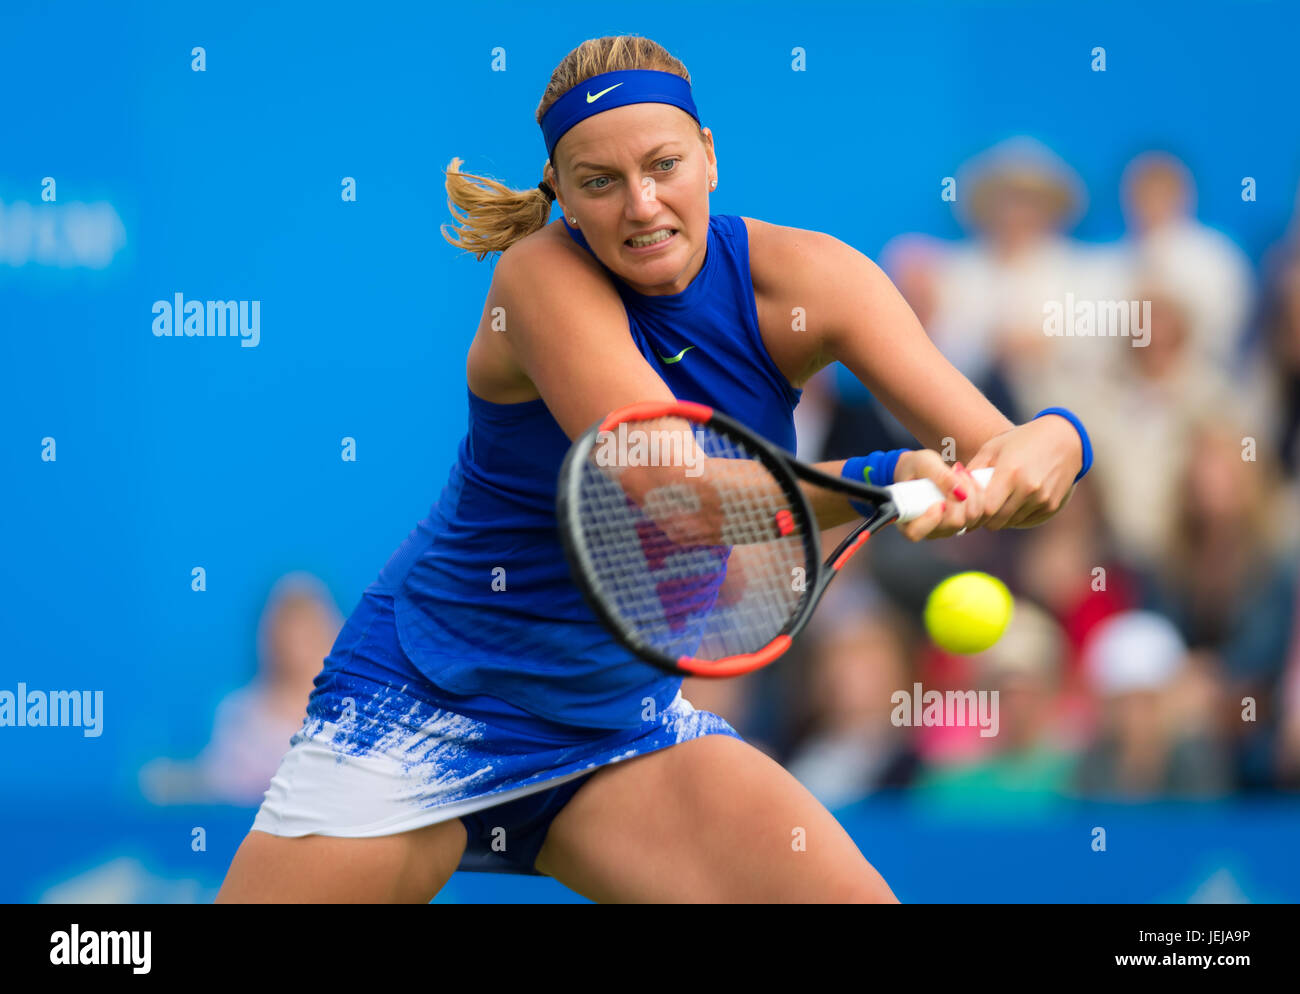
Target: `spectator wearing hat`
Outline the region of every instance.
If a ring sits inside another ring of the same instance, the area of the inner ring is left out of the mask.
[[[1004,375],[1015,403],[1027,415],[1048,406],[1065,403],[1075,410],[1087,410],[1089,390],[1103,371],[1116,340],[1096,337],[1079,338],[1048,335],[1047,317],[1053,303],[1063,309],[1071,299],[1092,300],[1112,297],[1116,275],[1107,263],[1108,256],[1085,248],[1067,235],[1083,211],[1087,198],[1081,179],[1059,156],[1033,138],[1019,137],[1002,142],[964,164],[956,176],[956,213],[975,237],[948,253],[937,282],[938,290],[929,330],[938,348],[975,383],[982,384],[997,372]]]
[[[1134,611],[1116,615],[1095,628],[1084,650],[1085,669],[1099,700],[1101,719],[1098,736],[1082,757],[1076,772],[1075,787],[1082,796],[1105,800],[1150,800],[1172,797],[1214,797],[1227,792],[1231,778],[1226,752],[1214,738],[1212,717],[1213,675],[1198,661],[1190,661],[1186,644],[1171,621],[1155,612]]]

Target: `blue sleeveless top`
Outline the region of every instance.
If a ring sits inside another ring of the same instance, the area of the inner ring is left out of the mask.
[[[458,696],[480,713],[516,719],[534,716],[567,725],[605,729],[636,727],[652,699],[657,714],[670,704],[682,681],[636,658],[613,639],[590,610],[570,576],[559,535],[555,508],[558,470],[571,443],[541,398],[516,404],[491,403],[469,392],[469,425],[441,497],[396,552],[369,590],[393,594],[400,644],[413,663],[435,686]],[[713,405],[791,453],[795,447],[793,410],[802,392],[792,387],[770,357],[760,336],[750,270],[747,230],[740,216],[711,215],[703,267],[686,289],[675,295],[647,296],[634,291],[602,263],[624,302],[633,341],[678,399]],[[590,253],[584,236],[564,222],[569,234]]]

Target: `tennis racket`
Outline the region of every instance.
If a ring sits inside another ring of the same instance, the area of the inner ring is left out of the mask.
[[[892,522],[911,520],[945,497],[932,481],[921,479],[880,487],[827,474],[793,458],[734,420],[708,406],[689,402],[652,402],[622,408],[591,427],[572,444],[559,473],[557,507],[562,542],[574,580],[598,618],[636,656],[676,675],[723,677],[748,673],[780,657],[807,623],[831,580],[870,536]],[[845,494],[876,509],[822,561],[818,525],[798,480]],[[971,473],[980,485],[988,484],[992,467]]]

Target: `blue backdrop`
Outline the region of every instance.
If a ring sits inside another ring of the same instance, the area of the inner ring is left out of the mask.
[[[205,743],[215,703],[253,675],[256,616],[276,576],[305,568],[326,579],[345,613],[438,493],[464,425],[464,361],[492,270],[442,241],[437,226],[449,220],[441,171],[452,157],[523,189],[538,182],[545,153],[533,114],[552,67],[583,38],[631,32],[657,39],[691,68],[699,110],[716,137],[721,179],[712,209],[832,233],[871,255],[900,231],[960,235],[939,186],[966,158],[1002,138],[1027,132],[1050,144],[1083,175],[1092,197],[1077,234],[1104,241],[1122,233],[1116,186],[1123,164],[1145,147],[1166,147],[1186,159],[1200,183],[1200,214],[1257,259],[1288,222],[1300,173],[1294,110],[1294,47],[1300,25],[1296,4],[962,3],[658,3],[615,10],[572,4],[7,3],[0,16],[0,349],[4,538],[0,686],[102,689],[105,731],[0,728],[0,781],[10,845],[34,843],[55,808],[84,818],[86,845],[32,853],[48,879],[91,859],[95,837],[134,803],[136,769],[153,755],[191,755]],[[189,299],[260,300],[261,342],[155,337],[152,305],[179,292]],[[1241,201],[1241,177],[1256,177],[1258,201]],[[1107,49],[1106,72],[1090,71],[1094,45]],[[343,177],[356,178],[356,203],[340,198]],[[339,458],[344,436],[356,439],[356,462]],[[191,591],[193,567],[206,569],[207,591]],[[194,47],[206,50],[206,71],[191,71]],[[791,71],[794,48],[806,50],[806,72]],[[44,438],[55,439],[57,461],[41,460]],[[56,180],[56,200],[42,201],[44,178]],[[493,71],[494,48],[504,50],[505,71]]]

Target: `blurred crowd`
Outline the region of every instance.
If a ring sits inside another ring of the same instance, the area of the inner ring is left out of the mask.
[[[1228,236],[1197,221],[1195,179],[1185,164],[1165,152],[1150,151],[1129,162],[1119,187],[1127,233],[1113,245],[1086,244],[1068,235],[1087,205],[1087,190],[1070,166],[1033,138],[997,144],[959,172],[955,205],[969,235],[952,243],[913,233],[892,240],[879,259],[938,347],[1016,424],[1049,405],[1074,409],[1091,433],[1096,463],[1063,510],[1046,526],[911,544],[888,529],[871,540],[828,596],[807,636],[778,665],[736,681],[690,681],[684,692],[696,705],[721,712],[832,808],[899,787],[920,799],[975,810],[1042,808],[1069,798],[1148,800],[1286,791],[1300,787],[1300,647],[1297,537],[1300,527],[1300,201],[1288,232],[1256,268]],[[831,366],[808,384],[797,414],[801,458],[826,461],[919,443],[845,371]],[[919,621],[926,596],[939,579],[972,568],[1005,579],[1016,598],[1012,623],[998,645],[977,656],[949,656],[930,644]],[[908,727],[895,720],[891,694],[922,689],[998,691],[999,734],[985,737],[972,727]]]

